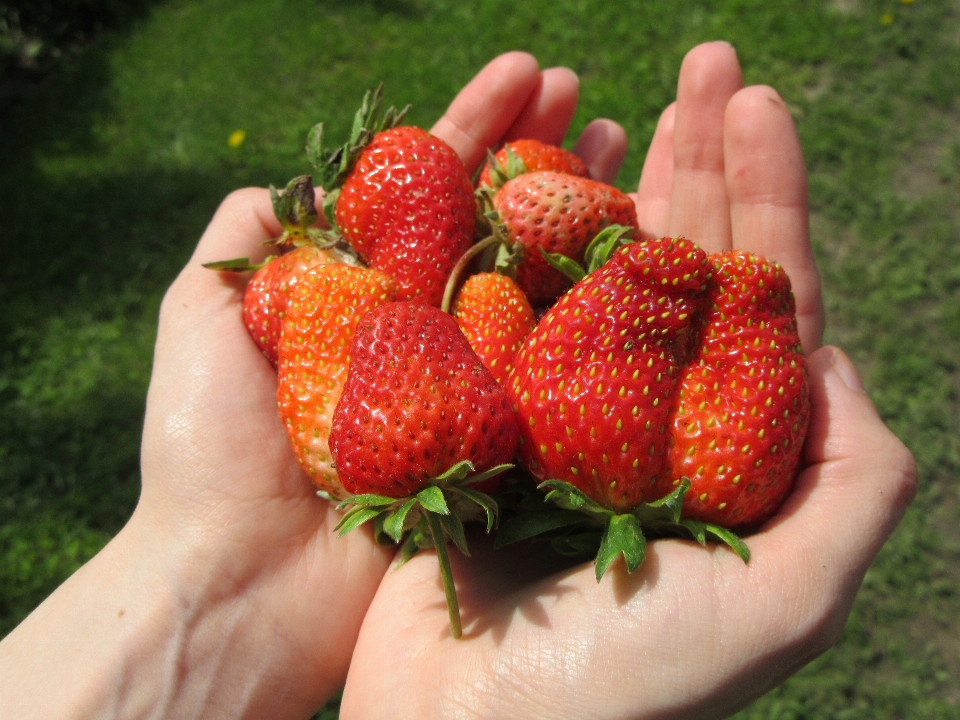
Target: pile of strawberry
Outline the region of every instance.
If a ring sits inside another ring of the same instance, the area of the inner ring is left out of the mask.
[[[460,619],[446,548],[450,541],[467,554],[464,521],[481,520],[489,531],[497,526],[504,497],[512,515],[499,527],[498,546],[540,535],[562,550],[595,552],[598,580],[619,556],[631,572],[642,562],[646,538],[670,534],[724,541],[746,560],[749,552],[736,532],[753,529],[774,514],[793,484],[808,423],[808,391],[789,280],[779,265],[743,251],[709,255],[688,239],[634,240],[637,221],[632,200],[614,187],[590,179],[583,161],[567,151],[531,140],[513,141],[489,158],[475,184],[452,148],[422,129],[401,124],[406,112],[380,111],[380,90],[365,97],[347,144],[327,150],[321,124],[310,135],[307,151],[324,191],[323,221],[316,210],[312,176],[297,177],[282,191],[272,190],[275,211],[284,228],[277,254],[255,267],[243,259],[210,264],[217,270],[254,270],[244,297],[243,317],[252,337],[278,373],[278,410],[297,458],[322,495],[341,502],[341,534],[372,520],[378,537],[400,544],[404,558],[426,546],[437,550],[455,637],[460,635]]]

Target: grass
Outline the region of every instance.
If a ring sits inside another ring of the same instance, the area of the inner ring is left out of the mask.
[[[389,103],[413,103],[411,121],[428,127],[462,84],[497,53],[518,47],[533,52],[544,66],[562,63],[581,74],[581,102],[571,137],[594,116],[610,116],[626,126],[632,146],[618,184],[634,186],[657,115],[672,97],[681,58],[696,42],[723,37],[737,45],[747,82],[773,84],[786,97],[798,122],[811,175],[814,240],[823,275],[829,316],[827,340],[845,346],[858,365],[883,417],[915,453],[921,473],[920,495],[868,574],[842,639],[836,647],[739,715],[744,720],[960,718],[960,617],[960,497],[955,480],[960,469],[960,241],[960,44],[960,7],[952,0],[809,0],[739,0],[608,3],[600,0],[454,3],[447,0],[173,0],[155,3],[130,25],[101,34],[83,53],[69,55],[57,72],[23,89],[4,107],[0,151],[3,262],[0,266],[0,563],[0,635],[6,632],[119,529],[137,499],[139,438],[159,300],[188,255],[220,199],[239,185],[281,183],[306,169],[301,150],[307,129],[322,118],[334,134],[344,134],[362,90],[384,80]],[[246,133],[243,145],[231,148],[227,139],[238,128]]]

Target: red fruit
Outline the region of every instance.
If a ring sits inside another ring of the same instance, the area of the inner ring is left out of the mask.
[[[627,245],[616,252],[608,263],[579,282],[546,313],[518,353],[508,389],[522,431],[519,458],[523,466],[538,480],[559,480],[570,483],[604,506],[619,511],[662,497],[672,490],[669,474],[663,473],[668,439],[668,421],[680,363],[686,352],[694,314],[711,269],[702,250],[685,239],[664,239]]]
[[[758,525],[774,513],[792,487],[808,425],[809,403],[804,361],[796,326],[794,301],[788,276],[779,265],[743,251],[709,256],[714,269],[708,290],[706,310],[699,333],[699,346],[683,372],[671,423],[674,440],[667,456],[674,481],[686,476],[692,483],[684,502],[684,516],[730,528]]]
[[[382,305],[361,318],[353,344],[353,354],[343,394],[334,414],[330,445],[343,486],[350,492],[399,498],[411,495],[460,461],[470,461],[478,472],[513,460],[518,438],[517,424],[505,393],[479,359],[449,313],[417,303],[399,302]]]
[[[278,345],[289,296],[301,275],[311,268],[316,266],[339,261],[334,252],[309,245],[304,245],[276,257],[254,273],[246,287],[242,308],[243,321],[256,344],[275,368],[278,362]]]
[[[531,139],[521,139],[507,143],[483,167],[477,183],[479,187],[488,187],[499,188],[508,180],[524,172],[553,171],[588,178],[588,171],[585,163],[575,154],[562,148]]]
[[[504,184],[493,198],[493,205],[507,229],[508,240],[523,245],[523,259],[516,269],[516,281],[534,307],[549,305],[571,286],[571,281],[562,273],[548,265],[540,252],[557,253],[583,264],[585,247],[602,230],[612,224],[636,227],[637,221],[633,200],[616,188],[593,180],[547,171],[522,174]]]
[[[335,218],[341,232],[365,262],[391,276],[397,282],[397,299],[415,299],[439,307],[447,278],[458,259],[473,244],[476,208],[470,177],[456,153],[443,141],[416,127],[403,126],[378,132],[360,152],[340,191],[336,204]]]
[[[367,311],[392,298],[393,282],[382,271],[339,264],[328,264],[311,268],[302,274],[290,294],[279,349],[277,396],[280,416],[298,460],[318,488],[335,498],[345,496],[330,454],[329,437],[332,417],[346,380],[352,342],[358,319]]]
[[[535,315],[529,301],[513,280],[507,276],[497,272],[486,272],[472,275],[463,284],[455,297],[451,311],[458,325],[472,347],[500,385],[505,386],[516,354],[523,342],[536,325]]]

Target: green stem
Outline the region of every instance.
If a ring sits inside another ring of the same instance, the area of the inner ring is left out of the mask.
[[[477,255],[496,243],[501,242],[501,240],[495,233],[476,243],[463,254],[452,270],[447,282],[441,305],[441,311],[449,313],[454,292],[460,277],[469,262]]]
[[[459,605],[447,548],[446,537],[443,532],[438,519],[433,512],[427,511],[425,513],[435,546],[447,604],[452,636],[458,640],[462,635],[462,630]]]

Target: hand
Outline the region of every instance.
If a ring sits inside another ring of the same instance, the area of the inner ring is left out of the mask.
[[[245,189],[232,194],[220,206],[190,261],[164,297],[146,413],[142,451],[143,494],[130,521],[107,547],[60,588],[0,645],[0,717],[92,716],[109,711],[120,717],[149,709],[152,716],[305,718],[343,685],[360,624],[393,555],[362,530],[340,539],[332,530],[341,516],[330,503],[319,499],[294,458],[276,411],[276,375],[249,339],[240,314],[244,279],[207,271],[200,263],[240,256],[262,257],[264,241],[280,234],[266,189]],[[434,130],[463,156],[472,172],[482,160],[488,147],[543,127],[546,139],[560,141],[577,103],[577,78],[567,69],[540,70],[531,56],[512,52],[494,61],[464,90]],[[594,124],[583,140],[605,151],[589,153],[595,173],[611,177],[622,159],[623,133],[613,123]],[[57,677],[57,693],[49,692],[50,677]]]
[[[492,551],[488,544],[474,543],[472,557],[454,564],[465,633],[462,640],[452,640],[434,556],[425,552],[386,574],[366,616],[352,660],[340,717],[613,718],[722,718],[759,697],[829,647],[838,637],[866,569],[901,516],[916,487],[912,456],[880,421],[849,360],[838,349],[819,347],[823,321],[819,283],[809,244],[805,171],[798,138],[784,102],[771,87],[743,87],[735,51],[726,43],[710,43],[691,50],[680,73],[677,102],[663,113],[648,155],[636,197],[641,230],[652,235],[685,235],[712,251],[735,247],[753,250],[784,265],[794,283],[802,341],[808,355],[813,411],[802,471],[792,495],[776,517],[747,541],[753,555],[748,566],[724,547],[703,548],[678,539],[651,542],[644,565],[631,576],[618,567],[598,584],[591,564],[570,567],[538,546]]]

